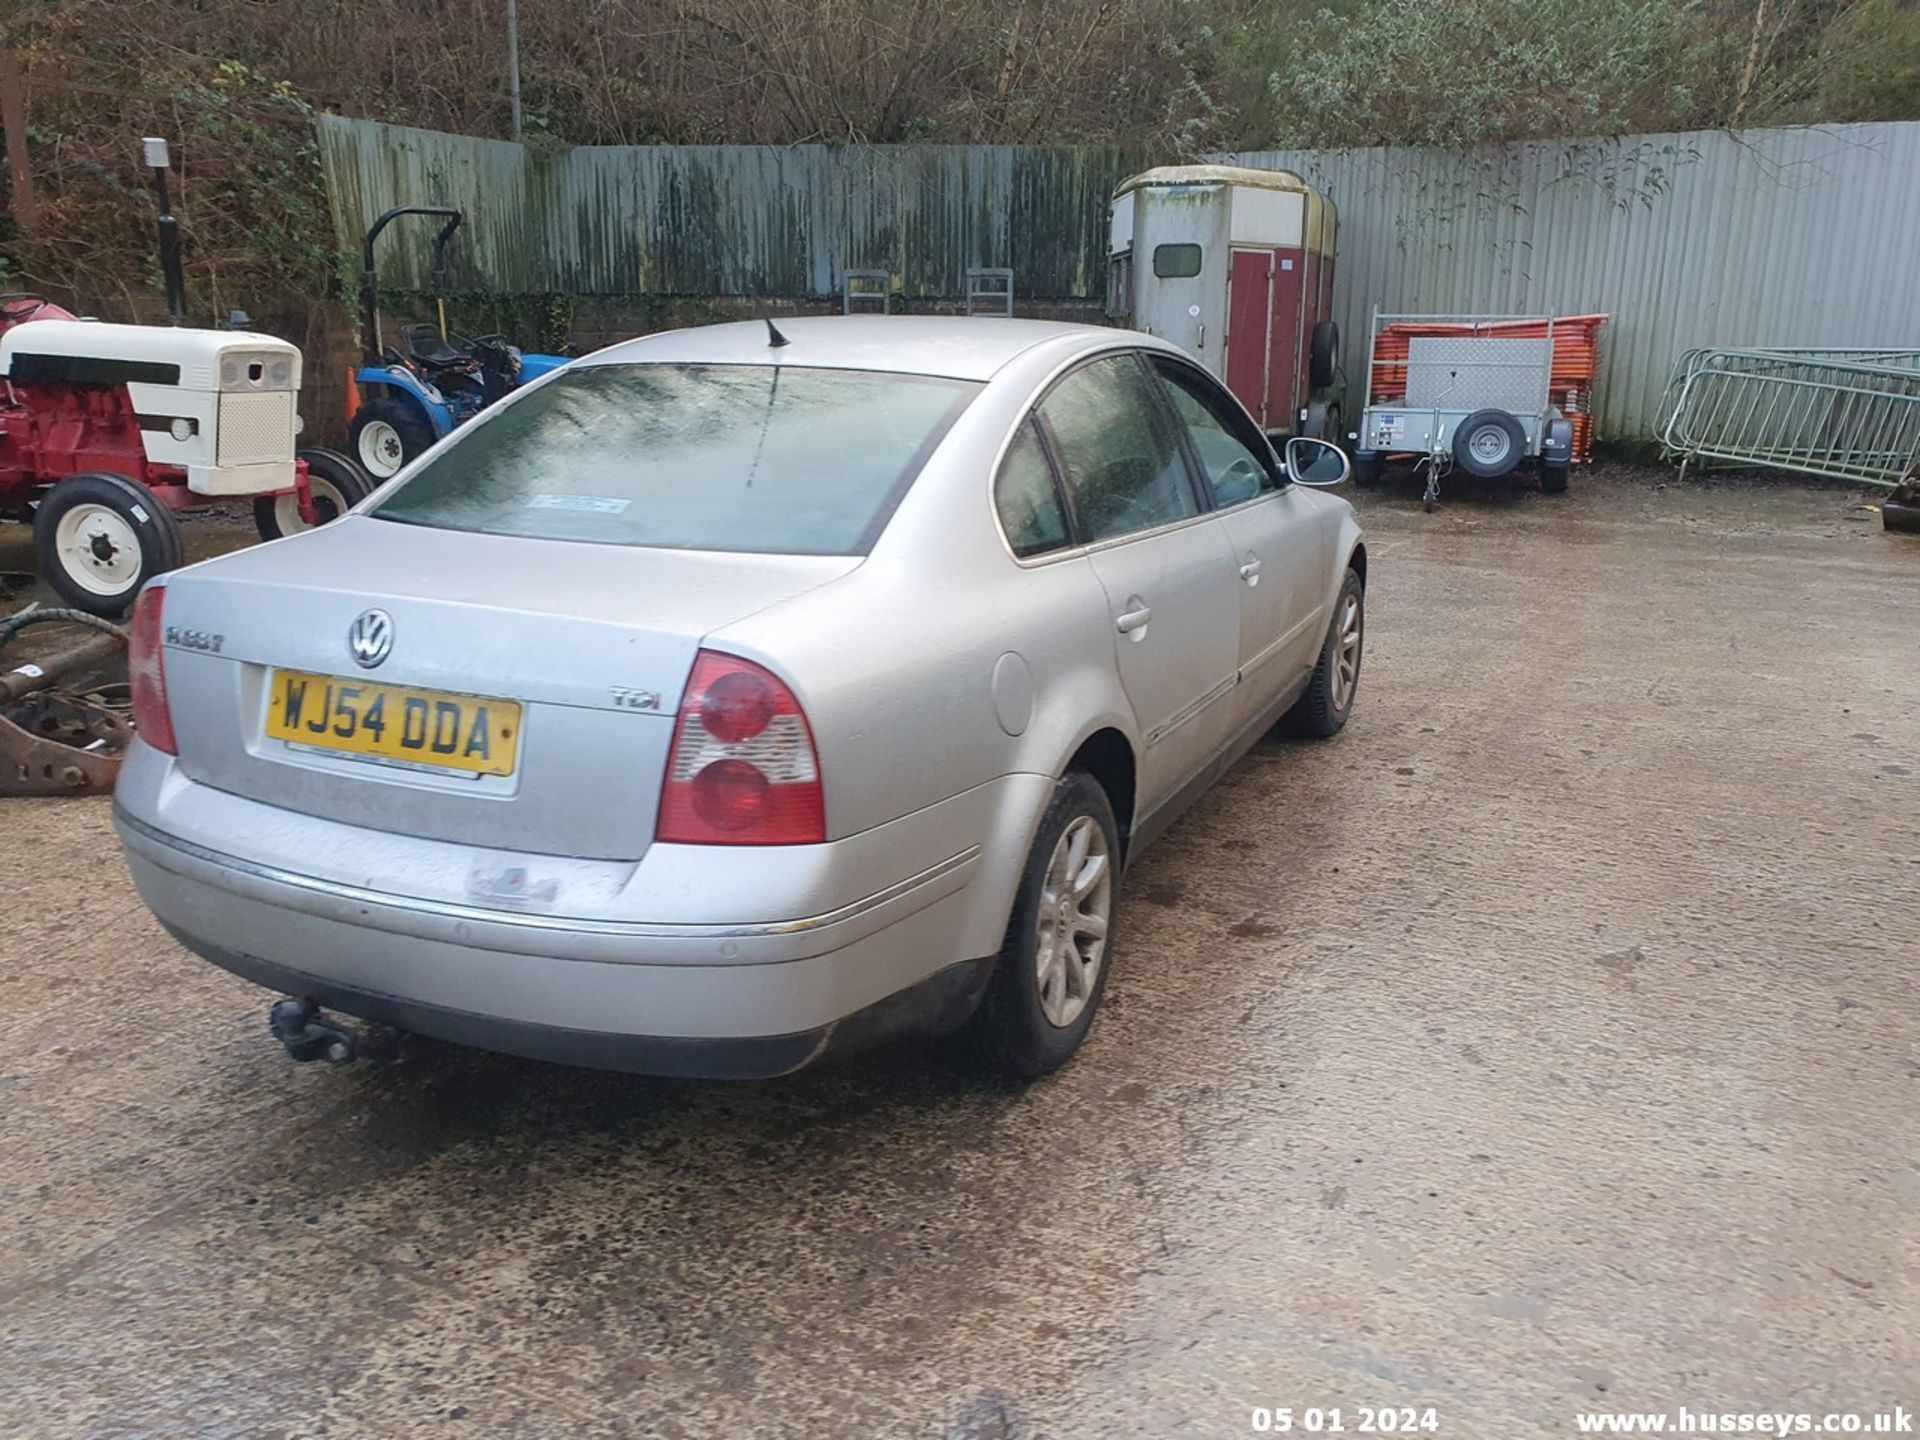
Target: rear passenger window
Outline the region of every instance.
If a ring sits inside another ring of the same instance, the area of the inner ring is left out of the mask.
[[[1039,412],[1052,433],[1056,452],[1086,539],[1098,541],[1148,530],[1197,514],[1198,504],[1176,439],[1165,422],[1147,376],[1132,355],[1091,362],[1070,373],[1047,395]]]
[[[1068,528],[1062,501],[1032,420],[1026,421],[1008,449],[995,484],[995,506],[1009,546],[1017,557],[1029,558],[1067,545]]]

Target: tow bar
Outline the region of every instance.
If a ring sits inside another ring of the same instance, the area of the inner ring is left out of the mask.
[[[323,1060],[337,1066],[347,1065],[357,1057],[358,1035],[350,1027],[325,1018],[311,996],[283,1000],[271,1006],[269,1017],[269,1031],[284,1047],[293,1060],[300,1062]]]

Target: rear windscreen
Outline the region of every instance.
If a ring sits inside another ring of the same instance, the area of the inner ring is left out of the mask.
[[[875,372],[762,366],[603,365],[571,367],[462,433],[371,512],[376,518],[448,529],[648,547],[844,556],[866,553],[926,458],[979,386],[961,381]]]

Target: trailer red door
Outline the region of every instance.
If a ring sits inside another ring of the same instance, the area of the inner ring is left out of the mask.
[[[1303,373],[1306,363],[1306,349],[1311,337],[1311,325],[1302,323],[1305,250],[1289,247],[1274,251],[1275,272],[1272,289],[1271,349],[1269,383],[1271,417],[1264,422],[1271,428],[1297,434],[1299,426],[1298,408],[1304,403]]]
[[[1272,252],[1235,249],[1231,253],[1226,351],[1226,380],[1229,388],[1263,426],[1273,423],[1268,418],[1269,319],[1272,313]]]

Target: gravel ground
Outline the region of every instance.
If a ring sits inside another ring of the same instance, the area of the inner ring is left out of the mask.
[[[1446,1437],[1571,1436],[1576,1410],[1845,1410],[1920,1402],[1920,540],[1884,534],[1851,492],[1736,483],[1664,485],[1656,472],[1602,466],[1563,500],[1455,486],[1429,517],[1409,484],[1358,496],[1373,548],[1368,661],[1354,722],[1330,744],[1265,743],[1133,870],[1109,1007],[1077,1064],[1031,1088],[983,1081],[938,1052],[897,1050],[765,1085],[690,1084],[577,1072],[390,1036],[352,1070],[292,1066],[264,1034],[265,995],[184,955],[144,914],[117,855],[105,800],[0,801],[11,878],[0,940],[0,1433],[39,1436],[573,1436],[1236,1437],[1267,1407],[1433,1406]],[[245,538],[233,523],[194,525],[195,552]]]

